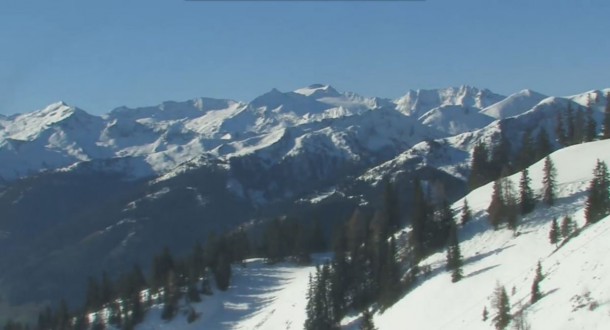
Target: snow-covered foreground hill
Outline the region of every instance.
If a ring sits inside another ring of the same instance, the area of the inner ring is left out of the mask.
[[[610,141],[599,141],[563,149],[550,155],[557,168],[558,203],[552,208],[539,204],[534,212],[523,218],[516,235],[511,230],[503,229],[495,231],[488,225],[486,209],[491,199],[492,183],[471,192],[466,198],[474,212],[474,220],[460,230],[461,248],[465,263],[463,280],[457,283],[451,283],[450,274],[445,271],[445,252],[434,254],[422,262],[432,267],[432,275],[384,313],[375,315],[375,322],[380,329],[394,329],[404,321],[418,329],[492,329],[490,321],[482,322],[482,312],[485,306],[492,314],[491,301],[492,292],[497,283],[504,285],[509,293],[513,313],[523,307],[531,329],[606,329],[610,323],[610,265],[607,254],[610,250],[610,217],[604,219],[596,224],[582,228],[582,233],[559,248],[549,242],[548,234],[553,217],[572,216],[581,228],[584,224],[584,207],[587,196],[586,190],[597,158],[610,163]],[[541,284],[543,299],[530,306],[530,292],[537,261],[542,263],[544,278]],[[543,161],[530,167],[533,189],[539,193],[542,186],[542,175]],[[459,211],[464,203],[460,200],[454,204],[454,210]],[[518,182],[519,173],[510,177],[515,187]]]
[[[460,229],[460,243],[464,261],[464,279],[457,283],[452,283],[449,273],[445,271],[445,252],[441,251],[423,260],[422,265],[431,265],[431,273],[420,280],[413,290],[386,311],[374,314],[374,321],[379,330],[412,329],[493,329],[491,322],[482,320],[482,311],[486,307],[492,318],[491,295],[497,283],[504,285],[508,291],[513,313],[522,309],[531,329],[607,329],[610,319],[610,265],[607,254],[610,250],[610,216],[593,225],[585,226],[584,211],[588,185],[597,159],[610,163],[610,140],[583,144],[563,149],[550,155],[557,169],[558,201],[552,208],[538,203],[536,210],[522,219],[516,232],[503,228],[495,231],[488,225],[486,209],[490,202],[492,183],[482,187],[465,196],[473,212],[473,220]],[[201,315],[200,319],[189,325],[183,315],[168,323],[160,321],[160,307],[153,308],[139,329],[302,329],[305,318],[306,292],[309,275],[315,268],[284,265],[272,266],[253,260],[246,268],[235,268],[235,275],[231,289],[227,292],[204,298],[204,302],[193,306]],[[548,234],[552,217],[560,218],[571,215],[582,232],[559,247],[549,243]],[[530,301],[531,286],[538,260],[542,266],[544,279],[541,283],[542,299],[531,306]],[[539,194],[542,186],[543,161],[529,167],[533,190]],[[345,318],[343,329],[357,329],[359,321],[356,316]],[[463,204],[463,199],[454,204],[453,209],[459,213]],[[520,174],[516,174],[510,178],[516,188]]]

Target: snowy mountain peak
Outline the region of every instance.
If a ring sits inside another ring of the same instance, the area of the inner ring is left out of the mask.
[[[486,109],[481,110],[481,113],[496,119],[502,119],[518,115],[529,110],[546,98],[547,96],[528,89],[524,89],[507,97],[503,100],[485,108]]]
[[[441,89],[437,89],[425,90],[427,89],[410,90],[402,97],[395,101],[398,110],[406,114],[411,115],[420,116],[429,110],[443,106],[457,105],[465,107],[474,107],[480,109],[484,108],[500,101],[506,97],[494,93],[487,89],[480,89],[471,86],[464,85],[457,87],[450,87]]]
[[[294,91],[296,93],[307,96],[315,98],[330,97],[337,97],[341,95],[336,89],[329,85],[319,84],[313,84],[303,88],[301,88]]]

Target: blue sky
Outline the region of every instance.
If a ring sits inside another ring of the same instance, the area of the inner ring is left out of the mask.
[[[119,106],[141,106],[205,96],[248,101],[274,87],[286,91],[319,82],[328,83],[343,91],[354,91],[367,96],[399,97],[409,89],[442,87],[465,84],[488,88],[507,95],[527,87],[551,95],[565,95],[609,86],[610,68],[610,1],[604,0],[429,0],[422,2],[394,1],[385,2],[337,1],[293,2],[289,1],[199,2],[176,0],[111,0],[97,1],[67,0],[1,0],[0,12],[0,114],[33,111],[60,99],[99,115]]]

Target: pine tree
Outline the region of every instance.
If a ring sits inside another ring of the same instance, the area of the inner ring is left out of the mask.
[[[485,306],[482,313],[482,321],[487,321],[489,314],[486,306]]]
[[[417,178],[414,183],[414,193],[411,222],[412,224],[412,238],[411,236],[414,258],[417,262],[425,255],[428,238],[427,235],[427,226],[430,221],[429,219],[430,215],[429,206],[424,194],[420,181]]]
[[[520,180],[520,200],[519,205],[520,203],[521,214],[525,215],[533,211],[535,204],[534,195],[532,190],[530,186],[531,180],[529,177],[529,173],[526,167],[522,172]]]
[[[547,132],[543,126],[539,130],[536,140],[536,152],[535,161],[542,159],[548,155],[552,152],[552,146]]]
[[[513,230],[513,231],[517,229],[519,217],[519,207],[513,188],[511,180],[505,177],[506,183],[504,184],[505,192],[504,200],[505,206],[505,212],[506,222],[509,229]]]
[[[231,275],[231,264],[229,259],[224,252],[220,252],[218,258],[217,264],[214,270],[214,276],[218,289],[222,291],[226,291],[229,287]]]
[[[606,164],[598,159],[594,171],[594,176],[589,185],[589,195],[586,203],[585,216],[587,223],[595,223],[610,213],[610,194],[609,190],[610,186],[610,178]]]
[[[490,178],[489,172],[488,151],[484,143],[480,142],[476,144],[473,150],[471,161],[471,173],[469,177],[468,184],[469,189],[473,190],[479,187],[488,182]]]
[[[566,131],[562,113],[563,112],[559,111],[557,113],[556,120],[555,135],[556,133],[558,143],[562,146],[566,146],[568,143],[567,144],[568,139],[566,135]]]
[[[494,295],[493,304],[495,310],[495,314],[492,320],[494,325],[497,330],[502,330],[507,327],[511,320],[510,307],[510,303],[509,298],[504,287],[498,284],[494,291]]]
[[[606,107],[605,107],[603,120],[602,127],[602,139],[610,139],[610,92],[607,92],[606,97]]]
[[[588,102],[586,109],[585,116],[586,114],[586,122],[585,127],[584,142],[588,142],[592,141],[596,138],[597,134],[597,124],[594,118],[592,104]]]
[[[447,258],[447,270],[452,272],[451,273],[452,282],[457,282],[463,278],[463,272],[462,267],[463,263],[459,245],[459,241],[457,235],[457,230],[456,226],[452,226],[449,237],[446,260]]]
[[[384,198],[384,212],[386,213],[388,220],[388,226],[390,231],[395,232],[400,228],[401,224],[398,196],[395,187],[390,180],[387,180],[385,186],[383,200]]]
[[[461,214],[460,221],[462,225],[464,225],[470,221],[472,217],[472,213],[468,204],[468,203],[467,199],[464,199],[464,202]]]
[[[559,240],[559,230],[556,218],[553,218],[551,226],[549,233],[549,239],[551,244],[557,244]]]
[[[530,300],[532,304],[538,301],[542,296],[542,295],[540,291],[540,283],[543,279],[542,271],[540,262],[538,262],[535,275],[533,281],[531,289],[531,293]]]
[[[568,107],[566,113],[566,127],[567,125],[566,134],[566,139],[567,145],[569,145],[573,144],[575,140],[576,128],[575,118],[573,109],[571,103],[568,103]]]
[[[563,238],[567,238],[573,233],[575,225],[571,217],[566,215],[563,219],[561,225],[561,235]]]
[[[576,110],[574,118],[574,134],[573,139],[571,144],[577,144],[581,143],[585,141],[586,125],[585,113],[581,109],[579,106]]]
[[[368,309],[365,309],[363,313],[362,323],[361,324],[359,329],[362,330],[375,330],[377,329],[374,324],[372,315],[369,311]]]
[[[543,170],[543,194],[542,199],[545,204],[549,206],[554,205],[556,197],[555,188],[556,190],[556,175],[557,175],[555,167],[550,157],[548,155],[545,159]]]
[[[88,286],[86,296],[85,309],[92,312],[98,310],[102,305],[102,303],[99,282],[94,278],[89,276],[88,282]]]
[[[493,191],[490,204],[487,210],[489,217],[490,224],[495,228],[493,229],[498,229],[502,221],[504,207],[502,181],[498,179],[494,183],[493,187]]]
[[[522,139],[521,148],[517,157],[517,163],[516,165],[517,169],[523,169],[531,165],[535,160],[536,152],[534,144],[532,140],[531,134],[531,130],[527,129],[523,134]]]

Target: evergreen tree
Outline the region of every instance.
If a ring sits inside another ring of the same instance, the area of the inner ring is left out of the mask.
[[[86,310],[93,312],[99,310],[102,305],[102,303],[99,282],[94,278],[89,276],[88,282],[88,286],[86,295],[85,306]]]
[[[561,235],[563,238],[567,238],[573,233],[575,229],[575,225],[571,217],[566,215],[563,219],[561,225]]]
[[[374,324],[372,315],[369,311],[368,309],[365,309],[363,313],[362,322],[359,329],[362,330],[375,330],[377,329]]]
[[[229,259],[224,253],[220,253],[218,259],[216,267],[214,269],[214,276],[218,289],[222,291],[226,291],[229,287],[231,275],[231,264]]]
[[[610,185],[610,179],[607,166],[604,162],[598,159],[594,171],[593,176],[594,176],[589,185],[589,195],[586,203],[585,216],[588,223],[595,223],[610,213],[610,195],[609,191]]]
[[[521,148],[517,157],[516,168],[520,170],[520,169],[524,169],[532,164],[536,161],[535,156],[536,158],[536,149],[532,140],[531,134],[531,130],[527,129],[523,134],[522,139]]]
[[[430,212],[428,203],[426,199],[419,179],[414,180],[414,193],[411,222],[412,222],[412,245],[414,257],[417,263],[425,254],[427,242],[427,225],[430,221],[429,220]]]
[[[384,201],[384,210],[387,216],[388,220],[388,226],[390,231],[393,232],[397,231],[401,227],[399,204],[397,192],[395,187],[389,179],[387,179],[385,184],[383,197]]]
[[[114,290],[112,281],[108,275],[105,271],[102,274],[102,280],[100,293],[100,297],[102,304],[106,304],[112,301],[112,300],[114,296]]]
[[[71,324],[71,318],[66,301],[62,298],[61,300],[58,307],[55,318],[55,324],[57,329],[68,329]]]
[[[534,162],[544,158],[552,152],[552,146],[547,132],[543,126],[539,130],[536,140],[536,146],[535,157]]]
[[[602,139],[609,139],[610,137],[610,92],[607,92],[606,97],[606,107],[605,107],[603,120],[602,127]]]
[[[502,183],[503,193],[504,209],[503,211],[505,220],[510,230],[516,230],[518,223],[519,206],[516,198],[512,182],[506,175],[505,177],[501,179],[504,182]]]
[[[451,272],[452,282],[457,282],[463,278],[463,272],[462,267],[463,263],[459,245],[459,241],[457,235],[457,230],[456,226],[452,226],[449,237],[446,260],[447,258],[447,270]]]
[[[482,319],[484,322],[487,321],[489,314],[486,306],[485,305],[482,313]]]
[[[574,134],[573,139],[571,144],[577,144],[581,143],[585,140],[586,126],[586,120],[584,111],[582,111],[580,107],[578,107],[575,112],[574,121]]]
[[[535,205],[534,194],[530,186],[531,180],[529,177],[529,173],[526,167],[522,172],[519,185],[520,189],[520,200],[519,205],[520,203],[521,214],[525,215],[533,211]]]
[[[571,103],[568,103],[568,105],[566,113],[566,127],[567,125],[566,134],[566,139],[567,145],[569,145],[573,144],[575,140],[576,130],[576,126],[574,112]]]
[[[535,275],[533,281],[531,289],[531,293],[530,300],[532,304],[538,301],[542,296],[542,295],[540,291],[540,282],[541,282],[543,278],[540,261],[538,262]]]
[[[556,197],[556,175],[557,175],[555,167],[550,157],[548,155],[545,159],[543,170],[543,194],[542,199],[545,204],[549,206],[554,205]]]
[[[557,139],[558,143],[562,146],[566,146],[568,144],[568,140],[566,132],[565,124],[563,118],[562,112],[558,110],[556,118],[556,123],[555,132]]]
[[[504,176],[504,172],[510,172],[512,169],[512,165],[510,157],[511,145],[509,141],[506,137],[504,133],[503,123],[501,120],[500,125],[500,135],[498,139],[497,138],[497,143],[493,145],[491,152],[490,166],[491,180]]]
[[[588,142],[592,141],[596,138],[597,134],[597,124],[594,118],[592,104],[588,103],[586,109],[585,116],[586,114],[586,122],[585,127],[584,142]]]
[[[471,171],[468,182],[468,186],[471,191],[483,185],[488,182],[490,177],[489,173],[488,152],[487,148],[484,143],[480,142],[475,145],[473,150],[470,167]]]
[[[560,234],[556,218],[553,218],[551,226],[549,233],[549,239],[551,244],[557,244],[559,240],[559,234]]]
[[[464,225],[470,221],[472,217],[472,213],[468,204],[468,203],[467,199],[464,199],[464,202],[461,214],[460,221],[462,225]]]
[[[494,292],[494,297],[493,302],[495,314],[492,320],[494,325],[497,330],[501,330],[506,329],[511,320],[510,307],[510,303],[509,298],[504,287],[498,284]]]
[[[498,179],[494,183],[493,187],[493,191],[490,204],[487,210],[489,217],[490,224],[495,228],[493,229],[498,229],[502,221],[504,206],[503,194],[502,181]]]
[[[163,307],[161,317],[164,320],[172,320],[176,314],[178,308],[178,304],[180,292],[180,289],[177,284],[176,274],[172,269],[167,275],[167,279],[163,289]]]

